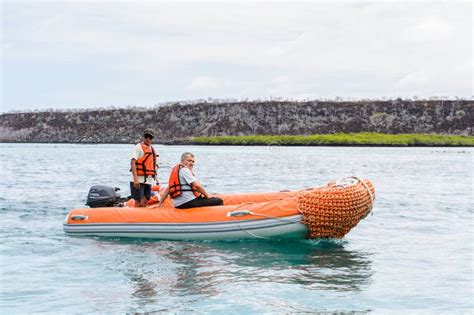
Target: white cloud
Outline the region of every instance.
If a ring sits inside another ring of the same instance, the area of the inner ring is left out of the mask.
[[[135,98],[150,104],[165,100],[199,97],[265,97],[271,95],[286,97],[350,96],[373,97],[395,94],[409,96],[413,91],[409,83],[418,84],[417,94],[432,95],[442,91],[460,96],[472,93],[472,19],[470,3],[418,2],[304,2],[294,3],[234,2],[220,3],[118,2],[99,1],[41,2],[17,2],[6,2],[3,6],[2,26],[3,34],[4,102],[10,104],[53,104],[59,106],[76,103],[78,92],[83,103],[96,104],[102,91],[89,88],[107,86],[105,98],[116,104],[136,104]],[[60,104],[53,98],[58,89],[62,91]],[[82,71],[91,83],[85,85]],[[34,93],[36,86],[41,93]]]
[[[220,81],[216,78],[211,76],[198,76],[191,81],[188,87],[189,90],[195,92],[213,92],[217,90],[221,85]]]
[[[409,73],[404,76],[397,82],[396,87],[401,88],[414,88],[412,87],[418,88],[422,87],[422,85],[426,84],[429,80],[428,76],[425,72],[421,71],[417,71],[419,72],[413,72]]]
[[[428,16],[420,19],[412,26],[405,30],[405,35],[406,39],[410,42],[438,42],[448,41],[452,37],[453,33],[453,26],[444,18],[440,16]]]

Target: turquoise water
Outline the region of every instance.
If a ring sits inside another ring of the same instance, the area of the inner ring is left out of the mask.
[[[328,311],[374,313],[418,311],[468,313],[474,310],[472,299],[474,287],[473,150],[462,148],[357,148],[331,147],[203,147],[158,146],[161,160],[160,176],[164,179],[183,151],[190,150],[197,155],[196,174],[211,192],[269,191],[288,188],[299,189],[323,184],[330,180],[352,175],[371,179],[378,191],[374,211],[341,241],[308,241],[286,242],[251,241],[239,242],[181,242],[69,237],[63,233],[62,224],[68,210],[83,206],[90,185],[101,184],[121,187],[124,195],[128,194],[130,145],[2,144],[0,153],[2,162],[0,194],[1,236],[1,314],[40,312],[60,314],[72,313],[187,312],[222,314],[273,313],[310,313]]]

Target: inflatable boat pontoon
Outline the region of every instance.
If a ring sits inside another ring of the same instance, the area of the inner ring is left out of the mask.
[[[295,239],[329,237],[342,237],[371,211],[375,191],[369,180],[347,179],[343,182],[332,183],[325,186],[309,190],[280,192],[219,195],[224,201],[224,206],[179,209],[175,209],[167,199],[162,207],[155,205],[142,208],[133,207],[133,201],[129,201],[122,207],[104,207],[75,209],[69,213],[63,226],[66,233],[72,235],[148,238],[172,240],[229,240],[254,238],[275,239]]]

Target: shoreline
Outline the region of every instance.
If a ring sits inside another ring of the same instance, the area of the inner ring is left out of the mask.
[[[474,148],[474,145],[419,145],[421,144],[413,145],[395,145],[373,144],[360,145],[356,144],[352,145],[336,144],[316,144],[312,145],[290,144],[218,144],[208,144],[184,143],[167,143],[159,142],[152,145],[173,146],[187,145],[196,146],[212,146],[216,147],[223,146],[230,146],[241,147],[245,146],[250,147],[266,146],[285,147],[359,147],[374,148],[378,147],[383,148]],[[0,144],[4,145],[11,144],[34,144],[57,145],[134,145],[137,143],[88,143],[66,142],[0,142]]]
[[[429,134],[394,134],[372,133],[362,132],[364,133],[343,133],[327,134],[305,135],[285,135],[281,136],[273,135],[247,136],[229,136],[207,137],[196,137],[191,139],[191,144],[202,145],[264,145],[287,146],[360,146],[373,147],[373,146],[386,147],[474,147],[474,136],[445,135]]]
[[[321,146],[340,147],[474,147],[474,136],[445,135],[427,134],[393,134],[371,133],[337,133],[335,134],[297,135],[265,135],[243,136],[228,136],[198,137],[163,141],[157,140],[155,145],[192,145],[225,146],[280,146],[317,147]],[[22,143],[51,144],[81,144],[85,145],[98,144],[135,144],[135,142],[84,142],[80,141],[74,142],[42,142],[20,141],[2,141],[1,144]]]

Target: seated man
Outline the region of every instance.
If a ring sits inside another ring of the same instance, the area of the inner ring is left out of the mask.
[[[177,165],[172,169],[169,180],[168,186],[161,196],[160,207],[165,199],[169,194],[172,199],[172,203],[176,208],[183,209],[196,207],[215,206],[223,205],[223,200],[217,197],[213,197],[208,194],[202,185],[194,176],[192,171],[195,162],[195,158],[193,154],[189,152],[184,152],[181,157],[181,163]]]

